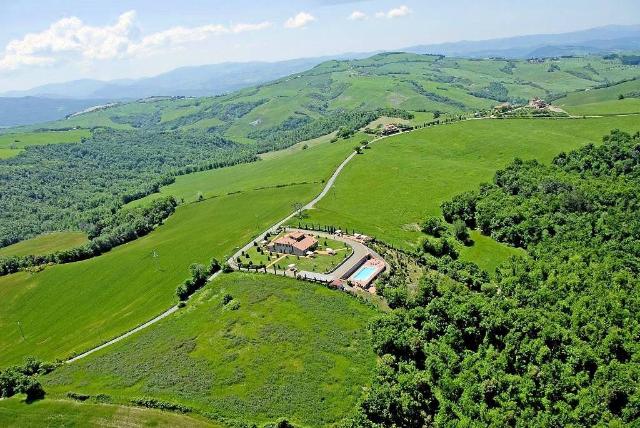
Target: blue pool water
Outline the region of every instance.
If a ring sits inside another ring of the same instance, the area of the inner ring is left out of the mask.
[[[359,270],[353,278],[354,280],[363,281],[367,281],[373,274],[376,270],[376,268],[372,267],[363,267],[363,268]]]

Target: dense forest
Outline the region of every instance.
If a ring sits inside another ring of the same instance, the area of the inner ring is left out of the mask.
[[[551,165],[518,160],[495,175],[494,182],[443,204],[443,214],[461,230],[466,226],[477,227],[501,241],[526,248],[528,256],[513,258],[499,267],[492,278],[469,263],[454,260],[455,253],[438,257],[425,253],[416,256],[427,272],[413,293],[404,292],[393,274],[381,290],[396,309],[376,320],[371,327],[375,349],[381,360],[372,386],[367,392],[353,425],[374,427],[473,424],[496,426],[620,426],[638,423],[640,412],[640,279],[640,134],[630,135],[614,130],[600,146],[590,145],[575,151],[558,155]],[[430,227],[426,232],[437,235],[443,229]],[[453,238],[430,236],[429,241]]]
[[[91,137],[80,143],[60,144],[30,147],[14,158],[0,161],[0,210],[3,220],[0,226],[0,247],[49,231],[79,229],[95,236],[100,223],[107,221],[123,204],[156,191],[163,185],[171,183],[177,175],[257,160],[255,149],[237,144],[208,133],[119,131],[103,129],[94,131]]]

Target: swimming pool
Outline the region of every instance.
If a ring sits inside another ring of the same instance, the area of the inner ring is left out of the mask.
[[[369,266],[365,266],[358,271],[353,278],[353,280],[360,281],[366,281],[370,279],[372,275],[378,270],[374,267]]]

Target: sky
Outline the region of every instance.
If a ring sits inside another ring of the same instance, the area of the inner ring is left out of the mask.
[[[408,46],[464,40],[479,40],[528,34],[561,33],[612,24],[640,24],[640,0],[535,0],[360,0],[275,0],[259,1],[237,0],[99,0],[0,0],[0,91],[26,89],[42,84],[88,78],[106,80],[152,76],[183,66],[229,62],[268,61],[356,52],[399,49]]]

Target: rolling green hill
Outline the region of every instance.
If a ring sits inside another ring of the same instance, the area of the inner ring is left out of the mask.
[[[407,250],[416,250],[424,236],[418,227],[427,215],[440,215],[440,204],[460,192],[474,188],[482,182],[490,181],[495,171],[517,157],[525,159],[535,158],[548,163],[559,152],[573,149],[589,143],[598,144],[604,135],[614,128],[635,132],[639,126],[637,117],[612,117],[608,118],[549,120],[545,119],[513,120],[474,120],[419,130],[376,142],[345,169],[328,196],[322,200],[303,222],[355,229]],[[501,250],[493,242],[479,238],[475,244],[479,247],[463,248],[462,257],[475,262],[490,270],[511,254]]]
[[[553,102],[571,114],[578,115],[599,115],[622,114],[640,113],[640,79],[633,80],[624,82],[602,88],[580,91],[572,93]]]
[[[16,398],[0,401],[0,423],[7,428],[17,428],[42,426],[87,427],[122,426],[136,427],[149,426],[175,428],[197,428],[201,427],[218,428],[223,426],[206,421],[158,410],[107,404],[83,403],[66,399],[49,400],[26,403]]]
[[[31,128],[59,128],[104,126],[121,129],[149,128],[172,129],[208,129],[239,142],[258,142],[266,131],[273,131],[284,122],[289,128],[302,125],[341,110],[373,110],[381,108],[396,108],[413,111],[435,111],[457,113],[486,109],[502,101],[524,101],[536,96],[544,98],[593,87],[602,84],[640,76],[639,67],[622,64],[618,58],[607,60],[597,56],[551,59],[536,61],[491,59],[480,60],[400,53],[387,53],[360,60],[325,62],[308,71],[226,95],[212,98],[154,98],[118,106]]]
[[[199,294],[186,310],[113,348],[60,368],[44,379],[49,395],[63,397],[70,391],[87,395],[107,394],[116,402],[127,403],[142,396],[151,396],[190,407],[230,426],[232,421],[263,424],[285,417],[297,426],[329,426],[339,421],[350,413],[370,378],[375,360],[365,327],[376,311],[341,292],[287,278],[235,273],[221,277]],[[234,298],[230,303],[223,304],[225,294]]]
[[[11,221],[0,228],[0,243],[5,246],[45,232],[79,229],[91,235],[99,226],[99,215],[109,215],[131,200],[143,197],[154,191],[158,183],[165,183],[186,172],[220,167],[221,163],[213,151],[197,147],[206,138],[230,149],[224,156],[233,159],[232,163],[254,159],[252,152],[264,153],[340,131],[339,135],[348,135],[382,116],[393,116],[410,125],[423,124],[440,115],[447,117],[487,110],[502,101],[523,102],[534,96],[551,97],[639,76],[638,66],[622,64],[619,58],[606,59],[596,56],[527,61],[493,59],[479,60],[401,53],[387,53],[360,60],[325,62],[305,72],[222,96],[207,98],[159,97],[109,107],[63,120],[28,128],[14,129],[0,140],[0,157],[16,157],[0,163],[0,182],[10,194],[0,206]],[[77,141],[82,137],[87,140],[82,147],[61,144],[54,148],[32,148],[18,156],[16,141],[29,141],[29,146],[50,142]],[[28,211],[21,209],[34,194],[22,178],[37,175],[42,188],[36,196],[41,202]],[[133,162],[117,154],[125,146],[142,156]],[[60,187],[56,170],[74,178],[74,185]],[[105,185],[110,179],[110,170],[118,171],[113,185]],[[634,100],[623,100],[626,109],[633,109]],[[38,168],[43,163],[56,165],[55,169]],[[145,171],[144,185],[138,174]],[[88,129],[93,129],[91,137],[87,138]],[[169,148],[177,140],[184,142]]]
[[[195,179],[202,182],[188,192],[169,187],[169,192],[188,201],[201,189],[207,198],[199,203],[185,203],[161,226],[149,235],[118,247],[98,257],[79,262],[49,267],[36,274],[24,272],[0,277],[0,360],[2,365],[21,362],[25,355],[34,355],[47,360],[53,360],[81,352],[134,327],[163,311],[176,302],[175,291],[178,284],[188,276],[188,266],[195,262],[206,263],[212,257],[223,259],[254,236],[289,213],[293,203],[311,200],[320,190],[323,182],[352,149],[357,138],[333,144],[326,143],[306,150],[293,152],[249,165],[239,165],[186,176],[185,180]],[[290,175],[290,166],[303,162],[308,166],[297,175]],[[17,321],[21,323],[24,339],[18,326]],[[155,261],[151,256],[154,252],[159,256]]]

